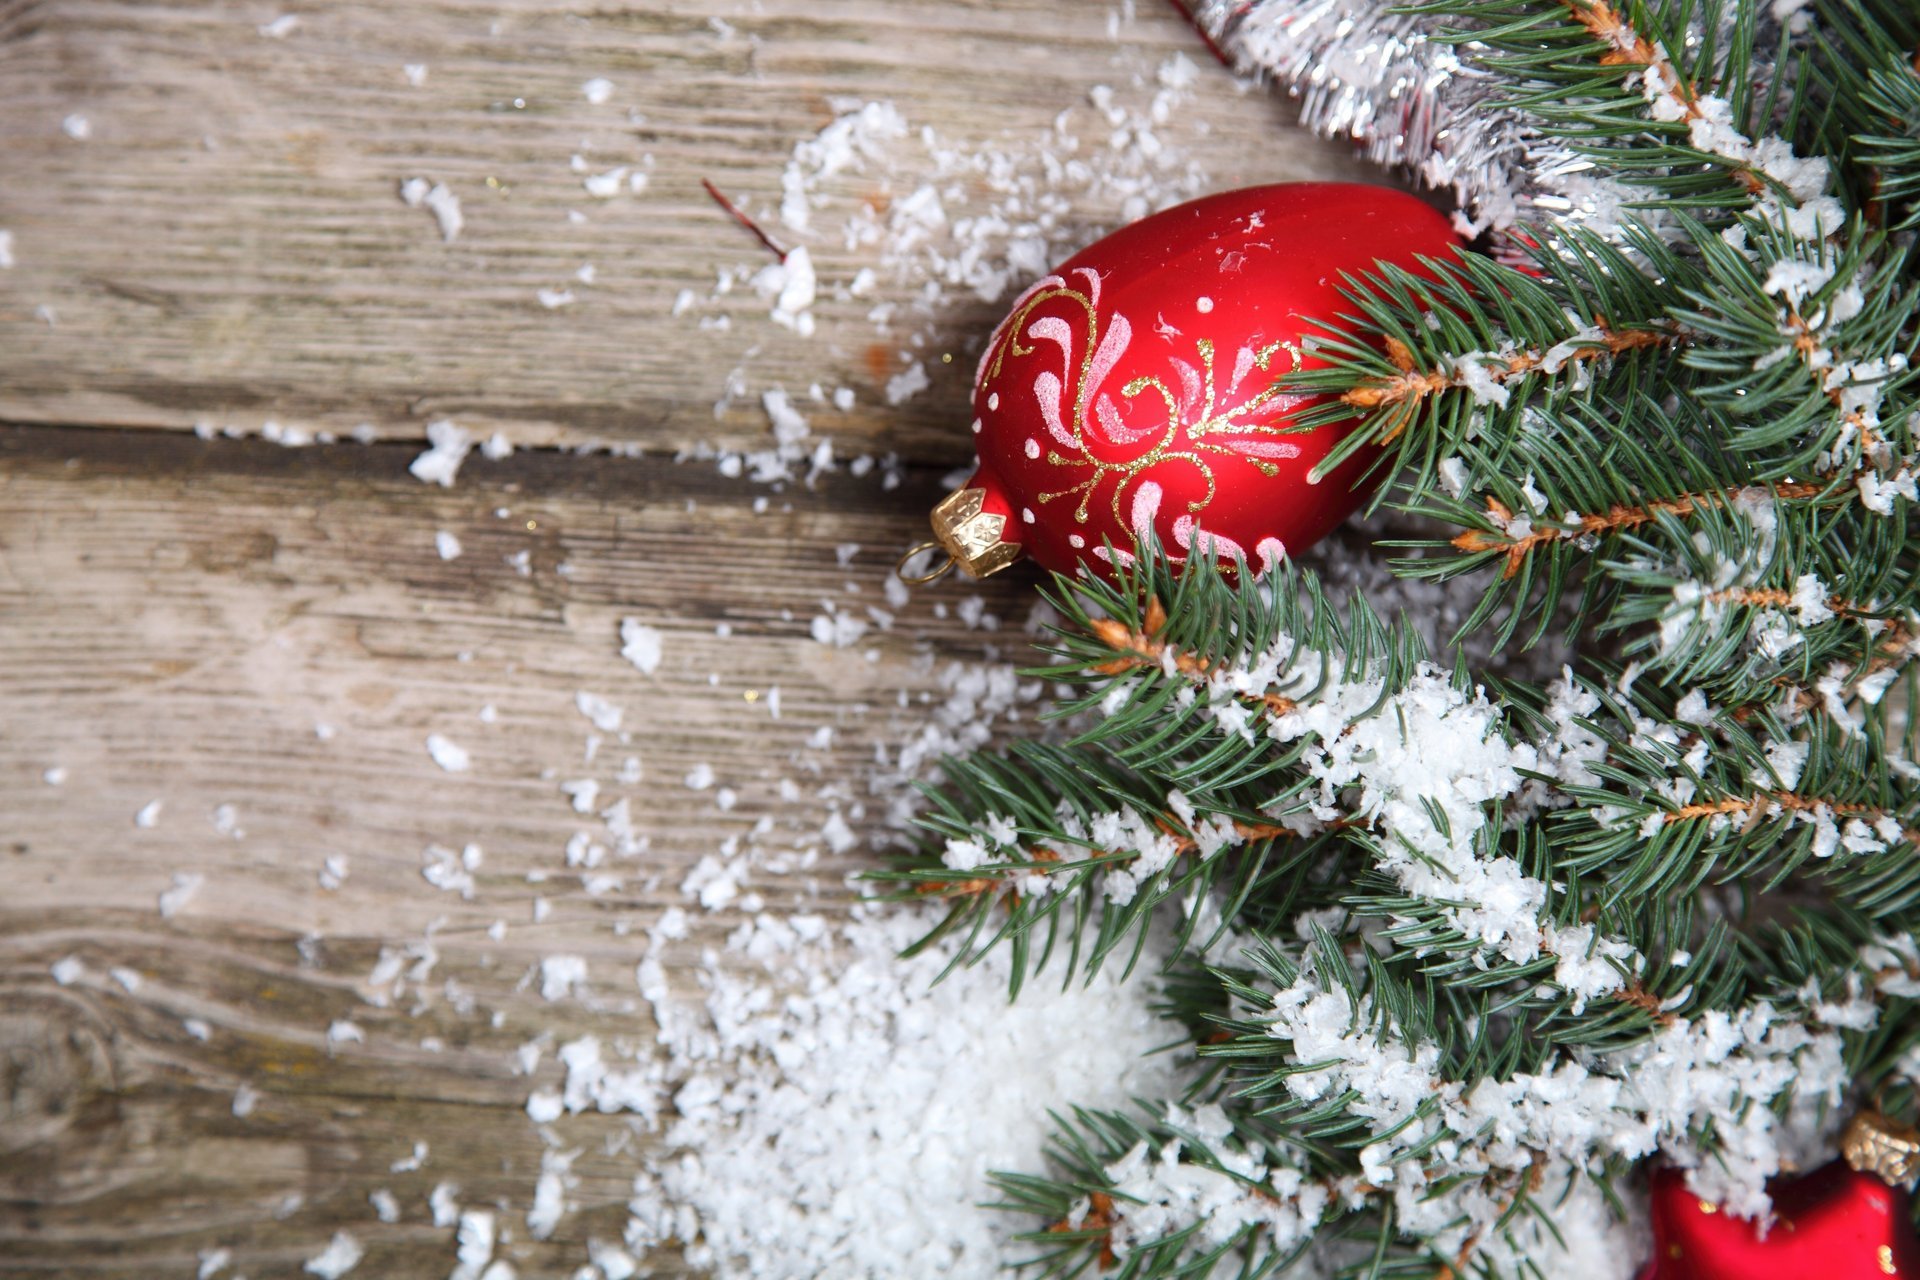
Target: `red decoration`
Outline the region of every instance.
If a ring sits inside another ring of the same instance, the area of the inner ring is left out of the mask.
[[[1769,1187],[1776,1215],[1763,1236],[1758,1221],[1733,1217],[1686,1188],[1683,1173],[1667,1168],[1654,1173],[1652,1196],[1654,1256],[1639,1280],[1884,1280],[1890,1276],[1920,1277],[1920,1245],[1913,1228],[1909,1193],[1837,1160],[1803,1177],[1775,1180]]]
[[[966,486],[935,509],[935,531],[952,558],[975,577],[997,570],[1023,552],[1054,571],[1106,560],[1109,540],[1121,556],[1149,526],[1176,559],[1202,548],[1265,570],[1283,548],[1298,552],[1330,531],[1365,497],[1357,484],[1371,457],[1362,453],[1313,483],[1308,476],[1342,436],[1344,426],[1298,432],[1289,421],[1311,399],[1279,391],[1281,377],[1318,363],[1301,341],[1319,330],[1311,323],[1350,308],[1340,295],[1341,272],[1367,270],[1379,259],[1414,269],[1416,255],[1447,255],[1458,243],[1443,215],[1410,195],[1362,185],[1307,183],[1252,188],[1208,197],[1155,214],[1094,243],[1023,293],[990,341],[979,365],[973,404],[980,467]]]

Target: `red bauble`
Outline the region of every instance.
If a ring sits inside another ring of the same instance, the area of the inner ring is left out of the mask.
[[[1775,1216],[1763,1238],[1758,1221],[1736,1218],[1687,1189],[1683,1173],[1667,1168],[1654,1173],[1652,1196],[1654,1256],[1639,1280],[1884,1280],[1890,1276],[1920,1277],[1920,1245],[1913,1228],[1909,1193],[1838,1160],[1802,1177],[1776,1180],[1769,1186]]]
[[[934,530],[953,559],[975,577],[997,570],[1023,553],[1058,572],[1120,556],[1149,528],[1175,559],[1200,550],[1264,570],[1282,550],[1300,551],[1336,526],[1365,496],[1358,484],[1371,456],[1359,454],[1314,482],[1308,477],[1344,434],[1345,426],[1293,430],[1291,419],[1314,399],[1280,392],[1280,378],[1320,363],[1301,343],[1344,309],[1341,273],[1369,270],[1378,259],[1415,269],[1417,255],[1448,255],[1458,243],[1443,215],[1411,196],[1388,189],[1349,184],[1302,183],[1252,188],[1204,198],[1147,217],[1091,245],[1021,295],[982,353],[972,405],[980,466],[971,480],[935,510]]]

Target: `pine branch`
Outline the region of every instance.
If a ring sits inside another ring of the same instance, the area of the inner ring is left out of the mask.
[[[1539,372],[1550,373],[1606,355],[1615,356],[1672,343],[1679,337],[1676,331],[1647,328],[1615,331],[1607,326],[1603,317],[1590,335],[1575,335],[1551,350],[1523,349],[1499,355],[1472,353],[1456,357],[1453,371],[1418,371],[1413,352],[1397,339],[1387,338],[1387,359],[1399,372],[1395,377],[1370,379],[1340,394],[1340,403],[1362,410],[1390,409],[1378,439],[1381,444],[1391,444],[1417,416],[1422,401],[1443,391],[1494,388],[1506,389],[1521,378]]]
[[[1694,78],[1681,72],[1663,47],[1636,31],[1623,15],[1604,0],[1560,0],[1572,18],[1601,44],[1605,51],[1598,58],[1603,67],[1643,68],[1649,98],[1655,102],[1657,120],[1683,124],[1691,134],[1695,126],[1720,124],[1719,114],[1704,107],[1702,90]],[[1752,196],[1768,190],[1770,179],[1745,158],[1733,158],[1729,166],[1730,176]]]
[[[1916,224],[1914,197],[1920,190],[1920,92],[1920,15],[1904,0],[1815,0],[1815,33],[1807,96],[1812,100],[1806,117],[1815,124],[1812,151],[1834,157],[1872,222],[1906,230]]]
[[[1569,787],[1579,804],[1554,816],[1566,831],[1567,870],[1575,875],[1604,877],[1610,898],[1694,893],[1704,884],[1738,882],[1769,894],[1794,877],[1869,919],[1898,919],[1920,904],[1920,860],[1912,856],[1920,820],[1920,797],[1911,781],[1898,782],[1889,747],[1877,736],[1857,735],[1826,712],[1809,713],[1797,734],[1769,717],[1743,724],[1726,715],[1706,716],[1685,734],[1658,735],[1633,727],[1672,721],[1648,694],[1595,691],[1619,728],[1606,757],[1589,765],[1601,785]]]
[[[1059,952],[1070,978],[1113,957],[1139,958],[1155,912],[1179,923],[1165,1003],[1199,1062],[1177,1104],[1144,1102],[1138,1116],[1079,1110],[1063,1121],[1048,1173],[999,1176],[1004,1204],[1030,1216],[1036,1267],[1048,1275],[1271,1275],[1314,1247],[1356,1276],[1513,1276],[1539,1266],[1563,1201],[1604,1202],[1637,1161],[1662,1151],[1699,1172],[1701,1194],[1750,1214],[1783,1151],[1822,1140],[1821,1120],[1863,1099],[1911,1123],[1920,1109],[1920,729],[1905,712],[1920,690],[1920,393],[1920,294],[1909,227],[1920,224],[1920,13],[1903,0],[1816,0],[1813,21],[1773,21],[1762,0],[1434,0],[1421,11],[1445,19],[1541,129],[1575,138],[1601,175],[1649,194],[1641,222],[1525,230],[1526,271],[1468,254],[1357,276],[1286,389],[1315,398],[1296,424],[1347,429],[1325,466],[1375,453],[1380,502],[1443,526],[1393,567],[1410,578],[1489,580],[1461,631],[1495,653],[1496,672],[1428,651],[1405,622],[1327,598],[1312,574],[1170,566],[1152,545],[1112,581],[1058,582],[1049,597],[1064,618],[1045,668],[1072,739],[951,762],[926,815],[927,843],[885,876],[901,896],[944,898],[958,963],[1007,944],[1018,984]],[[1556,621],[1569,625],[1569,670],[1545,687],[1496,675],[1506,645],[1538,643]]]
[[[1920,948],[1911,937],[1880,938],[1839,917],[1794,925],[1754,949],[1753,983],[1713,991],[1719,1018],[1665,1019],[1645,1047],[1626,1046],[1569,1063],[1530,1026],[1493,1013],[1468,1023],[1422,1004],[1388,959],[1369,954],[1362,963],[1324,929],[1296,954],[1262,943],[1246,953],[1252,968],[1217,974],[1227,1032],[1200,1049],[1231,1066],[1226,1088],[1203,1106],[1142,1102],[1137,1116],[1078,1109],[1056,1132],[1049,1175],[997,1174],[1004,1207],[1032,1216],[1042,1226],[1023,1237],[1046,1250],[1035,1260],[1049,1276],[1113,1267],[1136,1277],[1205,1276],[1224,1260],[1250,1274],[1269,1274],[1316,1235],[1323,1250],[1348,1239],[1376,1245],[1359,1273],[1370,1275],[1501,1273],[1537,1248],[1541,1228],[1532,1208],[1544,1196],[1575,1191],[1587,1177],[1601,1190],[1624,1171],[1632,1150],[1610,1135],[1613,1126],[1683,1152],[1712,1144],[1713,1125],[1767,1127],[1792,1107],[1815,1102],[1833,1065],[1874,1073],[1893,1047],[1867,1025],[1866,1011],[1884,1006],[1886,1026],[1912,1006],[1902,990],[1920,991]],[[1719,1064],[1706,1123],[1696,1128],[1671,1115],[1663,1081],[1667,1059],[1704,1050]],[[1786,1028],[1792,1012],[1821,1029],[1810,1038]],[[1831,976],[1860,964],[1874,967],[1870,982]],[[1465,1038],[1448,1032],[1464,1024],[1480,1028]],[[1414,1219],[1426,1225],[1396,1240]],[[1563,1133],[1582,1134],[1570,1150]]]
[[[1534,246],[1535,275],[1475,255],[1424,261],[1419,272],[1384,266],[1372,274],[1347,277],[1345,294],[1355,311],[1340,316],[1341,330],[1309,343],[1310,360],[1283,383],[1288,390],[1323,398],[1297,418],[1302,429],[1357,420],[1323,465],[1326,470],[1365,448],[1385,450],[1381,469],[1415,492],[1431,488],[1440,465],[1492,421],[1517,422],[1521,408],[1539,396],[1586,395],[1611,372],[1629,380],[1649,371],[1648,362],[1685,343],[1689,335],[1665,313],[1671,297],[1620,250],[1596,238],[1570,232],[1561,255]],[[1652,244],[1657,265],[1682,269],[1662,245]]]
[[[1487,526],[1468,530],[1453,538],[1451,545],[1471,556],[1497,555],[1505,561],[1501,576],[1509,580],[1519,575],[1529,555],[1550,544],[1633,531],[1667,517],[1686,519],[1706,509],[1727,508],[1742,500],[1806,501],[1818,499],[1832,502],[1833,487],[1830,483],[1800,482],[1681,494],[1633,505],[1615,504],[1603,513],[1583,515],[1570,524],[1543,524],[1536,527],[1530,518],[1524,532],[1514,535],[1515,512],[1496,497],[1487,497]]]
[[[1782,106],[1783,80],[1760,50],[1760,5],[1660,5],[1633,0],[1617,5],[1603,0],[1435,0],[1419,9],[1453,26],[1448,35],[1477,61],[1514,84],[1505,104],[1530,116],[1543,131],[1572,139],[1594,160],[1670,207],[1685,206],[1706,217],[1731,216],[1749,206],[1785,200],[1797,206],[1820,194],[1812,175],[1788,147],[1765,135]],[[1785,43],[1774,56],[1793,65]]]

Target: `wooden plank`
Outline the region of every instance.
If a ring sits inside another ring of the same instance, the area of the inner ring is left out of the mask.
[[[179,429],[199,423],[257,433],[269,421],[301,430],[413,438],[438,415],[524,443],[606,443],[674,450],[705,440],[739,447],[764,441],[766,424],[753,395],[714,418],[728,369],[750,386],[849,385],[859,402],[834,431],[848,448],[951,462],[967,449],[955,426],[973,347],[996,319],[994,306],[966,294],[883,336],[866,317],[877,303],[913,312],[921,280],[882,274],[870,297],[835,296],[876,253],[834,238],[849,209],[907,194],[932,171],[916,138],[899,146],[894,172],[847,173],[827,185],[838,204],[810,239],[825,289],[812,339],[774,327],[748,288],[672,317],[678,291],[711,292],[716,269],[759,268],[764,253],[709,202],[699,183],[709,177],[773,220],[788,154],[847,101],[884,100],[956,149],[1005,148],[1017,170],[1064,201],[1073,184],[1046,180],[1035,145],[1064,111],[1082,161],[1119,164],[1089,92],[1108,84],[1125,110],[1148,110],[1157,67],[1178,51],[1200,63],[1190,100],[1154,129],[1173,175],[1191,165],[1220,187],[1293,178],[1374,175],[1284,124],[1284,105],[1238,89],[1167,4],[1074,5],[1048,0],[759,0],[751,4],[640,3],[584,12],[526,0],[365,0],[287,8],[296,22],[278,38],[261,34],[282,11],[260,3],[12,0],[0,7],[0,227],[12,231],[17,265],[0,277],[0,421]],[[397,184],[415,175],[446,183],[463,200],[465,231],[446,244],[426,212],[396,199]],[[1051,236],[1064,244],[1121,219],[1122,193],[1110,190],[1073,197]],[[627,165],[651,174],[645,193],[601,201],[586,195],[573,155],[595,172]],[[934,389],[895,410],[881,396],[905,351],[929,360]],[[985,212],[993,196],[978,177],[944,184],[951,214]],[[605,104],[588,103],[580,86],[597,75],[615,86]],[[548,311],[535,293],[565,285],[577,301]],[[84,140],[62,132],[68,116],[85,117]],[[424,84],[410,85],[405,65],[425,66]]]
[[[542,1146],[521,1108],[533,1082],[511,1074],[512,1049],[540,1030],[646,1038],[652,1022],[632,983],[638,941],[695,861],[768,817],[762,853],[816,849],[814,869],[750,882],[774,906],[844,900],[843,874],[870,854],[825,849],[819,828],[834,807],[873,833],[880,804],[858,790],[876,751],[925,725],[941,662],[1009,653],[1033,596],[1020,570],[976,588],[917,592],[894,627],[837,649],[809,634],[823,601],[878,605],[894,549],[916,534],[933,477],[915,472],[898,492],[843,477],[771,497],[717,476],[710,465],[530,454],[469,464],[451,491],[406,476],[411,446],[295,450],[163,434],[9,429],[0,442],[0,882],[0,1276],[189,1275],[199,1250],[227,1246],[249,1276],[293,1275],[342,1226],[369,1249],[358,1275],[439,1275],[452,1266],[451,1231],[430,1225],[423,1197],[443,1177],[520,1222]],[[616,1115],[562,1120],[579,1181],[554,1241],[532,1242],[518,1226],[508,1255],[525,1275],[571,1273],[589,1235],[618,1238],[640,1138]],[[620,885],[590,894],[563,852],[571,834],[599,824],[572,811],[559,783],[598,777],[603,805],[626,796],[647,850],[609,863]],[[429,981],[380,1007],[367,981],[382,948],[426,942],[438,957]],[[424,849],[483,847],[472,901],[422,881]],[[580,954],[590,975],[582,998],[549,1004],[526,981],[541,956]],[[640,616],[664,632],[664,661],[650,677],[620,658],[617,621]],[[574,707],[582,688],[624,705],[622,731],[596,730]],[[471,752],[470,772],[442,772],[423,743],[437,731]],[[968,629],[952,608],[971,594],[1010,623],[1000,631]],[[699,761],[738,796],[731,810],[680,780]],[[169,919],[156,906],[180,871],[206,879]],[[381,1187],[396,1194],[401,1222],[375,1222],[366,1196]],[[731,910],[696,919],[696,937],[716,937],[743,917]],[[431,1147],[424,1168],[392,1172],[417,1139]],[[367,1039],[328,1044],[327,1026],[348,1018]],[[327,858],[348,859],[344,885],[319,886]],[[617,781],[627,754],[641,758],[643,783]],[[460,558],[440,558],[435,531],[459,536]],[[259,1094],[250,1115],[233,1114],[242,1082]],[[83,972],[61,986],[52,966],[72,956]],[[589,732],[603,739],[595,762],[582,759]],[[844,569],[833,548],[862,544]],[[160,800],[152,827],[134,816]]]

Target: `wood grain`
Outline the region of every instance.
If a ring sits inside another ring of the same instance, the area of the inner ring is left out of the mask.
[[[944,460],[957,453],[954,409],[971,361],[933,366],[934,391],[889,411],[880,392],[902,355],[865,317],[876,303],[915,306],[914,283],[882,275],[871,297],[821,300],[819,333],[805,340],[765,323],[765,305],[744,288],[676,319],[668,314],[680,289],[710,293],[717,269],[762,266],[767,258],[701,191],[706,177],[773,220],[791,147],[832,119],[837,101],[886,101],[951,146],[1027,148],[1065,111],[1085,157],[1109,144],[1088,92],[1105,83],[1127,104],[1146,106],[1155,69],[1177,51],[1202,61],[1192,101],[1160,130],[1170,152],[1225,187],[1294,177],[1371,176],[1303,133],[1283,130],[1284,105],[1238,89],[1165,3],[1145,3],[1110,35],[1108,6],[1043,0],[795,0],[576,8],[514,0],[366,0],[286,8],[299,22],[281,39],[259,33],[281,10],[259,3],[18,0],[0,7],[0,227],[14,232],[16,268],[0,272],[0,421],[258,431],[264,423],[413,439],[437,415],[526,444],[609,442],[672,450],[706,439],[737,446],[764,441],[767,424],[754,399],[714,417],[726,370],[740,368],[752,386],[851,385],[860,404],[834,431],[850,448]],[[466,229],[452,244],[395,192],[412,175],[445,182],[463,201]],[[966,353],[998,316],[972,295],[936,305],[934,349]],[[907,194],[924,168],[904,146],[898,174],[848,173],[829,187],[844,202]],[[574,154],[595,170],[652,165],[646,192],[601,202],[583,192]],[[825,288],[844,285],[875,256],[835,242],[826,221],[810,239]],[[1060,218],[1066,228],[1116,224],[1122,211],[1111,197],[1077,203]],[[606,104],[587,103],[580,85],[598,75],[616,86]],[[953,212],[985,211],[983,190],[952,190]],[[570,285],[578,301],[549,312],[535,292]],[[88,119],[85,141],[62,133],[69,114]],[[700,328],[701,317],[728,316],[729,331]],[[409,62],[428,68],[418,88],[402,72]],[[572,278],[588,262],[598,271],[591,287]]]
[[[193,1275],[201,1250],[226,1247],[251,1280],[293,1275],[342,1227],[368,1248],[356,1276],[445,1275],[452,1232],[430,1224],[424,1197],[445,1178],[516,1226],[502,1251],[526,1276],[571,1275],[589,1236],[618,1237],[640,1136],[620,1116],[568,1116],[557,1129],[582,1155],[556,1239],[534,1243],[520,1227],[543,1144],[521,1108],[533,1081],[512,1074],[512,1050],[540,1030],[645,1038],[653,1028],[633,985],[634,935],[680,896],[688,867],[766,819],[750,889],[776,907],[844,901],[843,875],[873,854],[824,848],[820,826],[836,808],[869,840],[882,831],[872,760],[925,728],[948,662],[1020,660],[1032,575],[917,593],[892,626],[837,649],[809,634],[825,600],[861,614],[969,444],[960,423],[970,348],[997,318],[990,302],[948,300],[881,336],[868,308],[914,306],[914,280],[883,275],[870,297],[833,296],[873,255],[819,233],[810,242],[827,286],[812,339],[774,328],[747,288],[707,302],[716,276],[767,260],[700,190],[709,177],[764,216],[777,204],[786,157],[846,101],[886,100],[954,146],[1026,155],[1062,112],[1088,149],[1108,144],[1088,94],[1101,83],[1138,109],[1176,51],[1200,64],[1192,98],[1158,132],[1219,187],[1293,177],[1376,177],[1285,126],[1284,106],[1238,88],[1202,54],[1170,5],[1009,0],[788,0],[570,8],[521,0],[355,0],[311,6],[174,0],[0,0],[0,217],[18,264],[0,278],[0,1277]],[[692,446],[761,447],[767,423],[751,394],[715,411],[732,372],[748,389],[848,385],[856,407],[821,424],[842,454],[898,452],[907,462],[902,488],[842,474],[772,493],[668,457]],[[649,844],[592,891],[563,851],[583,825],[559,785],[589,775],[628,800]],[[539,450],[467,462],[455,489],[425,487],[405,473],[426,421],[443,416]],[[395,442],[295,450],[184,435],[196,423],[256,434],[269,422]],[[463,199],[466,229],[450,244],[395,189],[414,175],[445,182]],[[590,978],[580,998],[548,1004],[526,980],[542,955],[582,955]],[[471,900],[422,880],[427,848],[482,847]],[[435,967],[400,997],[367,981],[383,950],[432,947]],[[573,154],[595,169],[652,164],[646,192],[599,203],[583,193]],[[880,395],[916,325],[933,386],[895,410]],[[643,676],[617,654],[625,615],[665,633],[663,665]],[[833,199],[884,205],[922,170],[839,178]],[[1120,217],[1111,195],[1061,212],[1066,239]],[[625,707],[621,733],[595,730],[574,705],[586,689]],[[444,773],[424,745],[437,732],[471,752],[469,772]],[[179,872],[205,880],[170,918],[157,909]],[[366,1197],[384,1187],[399,1199],[401,1221],[378,1223]],[[727,909],[697,919],[697,937],[718,938],[742,917]],[[957,607],[972,595],[1002,628],[970,629]],[[574,305],[546,310],[535,291],[573,282]],[[602,445],[644,454],[620,460],[551,451]],[[422,1169],[394,1171],[418,1139],[431,1149]],[[593,75],[616,85],[597,107],[580,90]],[[959,182],[952,208],[977,208],[986,192]],[[322,888],[328,858],[345,858],[346,882]],[[260,32],[285,12],[300,20],[279,39]],[[441,529],[464,545],[453,561],[435,551]],[[680,785],[703,762],[716,786]],[[328,1041],[340,1019],[366,1039]],[[682,288],[704,300],[672,317]],[[644,781],[616,781],[631,754]]]
[[[450,1265],[450,1233],[421,1223],[425,1190],[447,1175],[523,1214],[541,1148],[521,1109],[531,1083],[509,1075],[512,1048],[544,1028],[644,1037],[651,1027],[632,982],[636,930],[677,901],[687,868],[768,815],[764,851],[816,851],[817,867],[749,885],[776,906],[842,900],[842,876],[869,855],[826,850],[819,829],[833,807],[870,832],[879,825],[847,783],[870,775],[875,743],[896,744],[922,723],[940,662],[1002,654],[1023,636],[968,629],[951,610],[968,592],[919,593],[890,630],[840,650],[808,634],[822,600],[880,602],[880,582],[932,493],[925,475],[890,493],[872,479],[798,491],[756,515],[753,493],[700,465],[530,455],[471,464],[455,491],[422,486],[404,473],[410,447],[303,450],[175,436],[17,429],[0,435],[0,806],[8,816],[0,929],[0,1274],[154,1274],[219,1244],[245,1255],[251,1275],[287,1272],[347,1224],[371,1247],[368,1274],[421,1274]],[[616,1236],[634,1158],[603,1150],[624,1124],[594,1116],[568,1138],[593,1152],[560,1235],[518,1258],[525,1267],[583,1257],[585,1233]],[[563,857],[569,835],[599,825],[573,812],[557,784],[578,775],[603,779],[602,805],[626,795],[650,848],[611,866],[622,886],[590,896]],[[380,950],[429,935],[441,957],[420,1009],[369,1006],[366,979]],[[560,950],[588,959],[589,997],[550,1005],[522,984],[540,957]],[[484,847],[473,901],[422,883],[425,847]],[[619,657],[619,617],[642,616],[665,633],[665,660],[647,677]],[[627,721],[588,765],[581,688],[623,704]],[[1031,582],[1010,573],[977,589],[988,608],[1017,622],[1031,604]],[[440,731],[472,752],[470,773],[437,769],[423,742]],[[169,920],[155,908],[178,870],[204,874],[206,884]],[[731,811],[680,781],[696,761],[739,795]],[[391,1186],[408,1214],[397,1228],[374,1223],[365,1196]],[[386,1173],[418,1137],[439,1154],[417,1175]],[[348,858],[350,878],[333,893],[316,884],[326,857]],[[252,1117],[232,1115],[233,1091],[245,1080],[263,1096]],[[363,1025],[368,1043],[326,1044],[333,1019]],[[613,775],[624,755],[639,755],[646,781],[622,787]],[[432,535],[445,528],[465,544],[458,560],[441,560]],[[73,955],[85,978],[57,986],[50,966]],[[724,911],[698,923],[716,937],[741,917]],[[215,829],[219,806],[232,805],[241,836]],[[863,547],[843,569],[831,548],[857,540]],[[133,816],[154,799],[164,806],[151,829]],[[134,992],[110,976],[118,966],[143,976]],[[188,1017],[212,1026],[204,1044],[183,1029]],[[782,778],[802,784],[800,800],[780,800]],[[822,726],[836,730],[830,747],[805,745]],[[530,551],[525,577],[507,559]],[[778,721],[764,695],[782,689]]]

